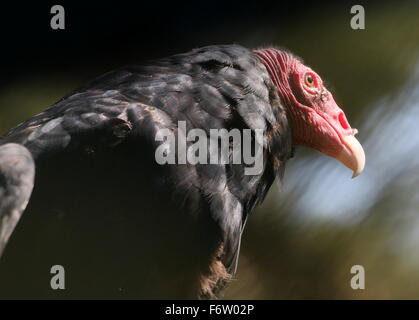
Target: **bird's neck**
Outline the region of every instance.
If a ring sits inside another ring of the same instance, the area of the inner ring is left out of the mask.
[[[280,50],[271,48],[265,49],[255,50],[254,53],[259,59],[265,67],[272,81],[277,88],[281,101],[285,104],[285,108],[291,105],[290,97],[292,96],[292,91],[290,87],[288,77],[291,71],[295,66],[295,62],[296,58],[291,54],[285,51]]]
[[[272,81],[276,88],[282,104],[285,110],[292,129],[293,143],[298,143],[298,137],[306,135],[306,126],[303,120],[304,116],[301,112],[302,108],[295,107],[300,105],[300,103],[294,95],[290,83],[289,78],[292,73],[295,70],[298,59],[288,52],[276,49],[261,49],[259,50],[255,50],[254,53],[265,67]]]

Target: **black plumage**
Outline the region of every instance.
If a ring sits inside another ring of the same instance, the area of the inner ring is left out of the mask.
[[[18,143],[28,149],[36,164],[35,184],[31,199],[0,260],[0,293],[1,297],[152,298],[179,298],[210,297],[216,294],[236,269],[242,231],[248,215],[264,198],[276,176],[282,176],[285,162],[291,155],[291,134],[285,113],[266,68],[249,49],[236,45],[206,47],[166,58],[109,72],[68,95],[46,110],[18,126],[5,135],[0,144]],[[200,128],[209,134],[210,129],[265,129],[263,172],[257,176],[244,175],[244,164],[196,164],[158,165],[155,160],[155,151],[161,142],[155,140],[156,132],[164,127],[176,132],[179,120],[185,120],[187,128]],[[49,286],[51,265],[62,264],[66,271],[66,291],[53,291]]]

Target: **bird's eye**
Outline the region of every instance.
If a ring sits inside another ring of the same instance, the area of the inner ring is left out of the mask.
[[[315,81],[313,75],[309,73],[306,73],[304,77],[305,84],[309,87],[311,87],[309,88],[315,87]]]

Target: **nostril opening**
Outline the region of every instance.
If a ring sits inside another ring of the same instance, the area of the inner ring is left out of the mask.
[[[344,113],[342,112],[341,112],[338,117],[338,119],[343,129],[348,130],[346,129],[350,129],[350,126],[346,118]]]

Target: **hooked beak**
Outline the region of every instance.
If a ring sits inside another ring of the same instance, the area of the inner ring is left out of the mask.
[[[365,154],[363,149],[361,145],[354,135],[348,135],[341,138],[344,145],[344,147],[340,154],[335,158],[344,164],[344,165],[353,170],[353,174],[352,178],[354,178],[361,174],[364,168],[365,164]],[[356,133],[356,131],[353,132]]]

